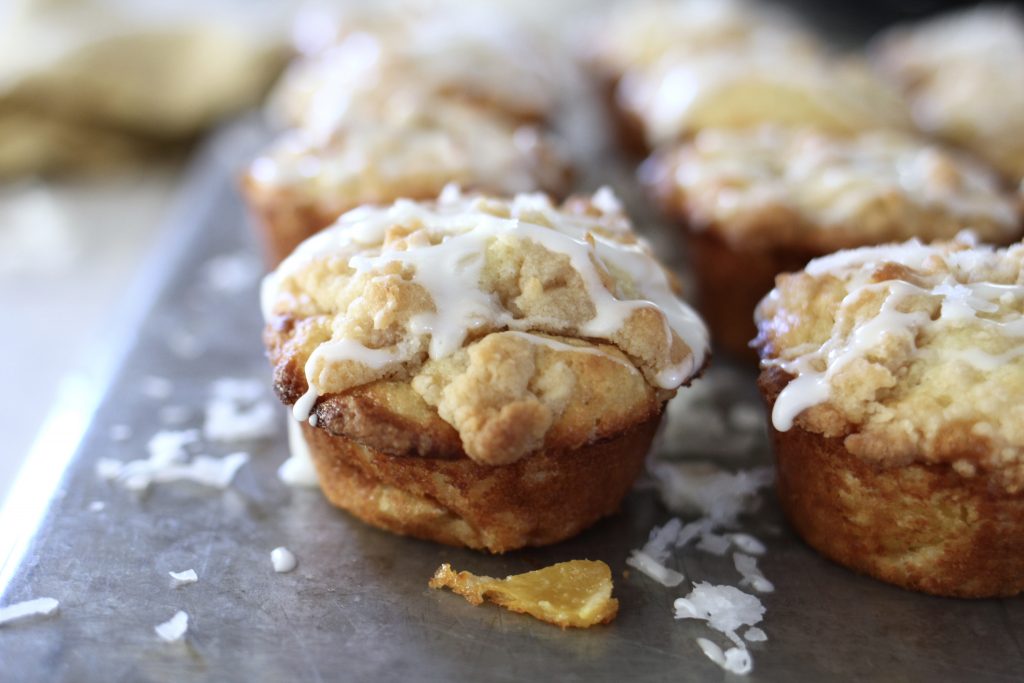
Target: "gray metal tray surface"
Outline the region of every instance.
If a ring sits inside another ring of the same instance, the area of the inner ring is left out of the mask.
[[[98,458],[145,458],[145,442],[161,426],[160,405],[184,405],[191,413],[184,426],[197,427],[211,380],[222,377],[268,378],[254,280],[239,292],[209,289],[204,264],[221,254],[258,253],[233,186],[234,173],[256,134],[237,125],[214,142],[197,164],[183,195],[184,206],[149,271],[155,294],[129,329],[111,330],[111,341],[128,345],[96,410],[56,416],[45,448],[34,454],[34,468],[19,481],[21,507],[8,506],[0,523],[0,537],[10,542],[0,578],[1,605],[46,595],[61,600],[59,615],[0,626],[0,681],[665,681],[734,679],[700,653],[695,637],[725,641],[699,621],[673,619],[672,600],[689,592],[689,583],[666,589],[638,573],[622,576],[629,550],[642,546],[652,526],[671,518],[648,485],[631,493],[618,514],[563,544],[493,556],[395,536],[364,525],[326,503],[318,491],[286,487],[275,474],[287,454],[283,410],[278,437],[239,445],[252,456],[226,491],[186,483],[158,484],[142,497],[97,478]],[[755,668],[748,681],[1018,681],[1024,673],[1024,604],[1019,600],[951,600],[911,593],[856,575],[817,556],[788,530],[769,492],[762,510],[744,523],[769,546],[759,565],[777,589],[763,596],[767,642],[750,644]],[[498,577],[574,558],[602,559],[612,567],[621,611],[613,624],[586,630],[564,630],[489,605],[475,607],[449,592],[428,590],[426,582],[440,563]],[[680,552],[677,565],[691,579],[736,585],[738,577],[728,560],[691,549]],[[185,643],[162,643],[152,629],[180,609],[190,614],[190,629]],[[288,574],[273,573],[268,554],[275,546],[288,546],[298,558],[298,569]],[[171,395],[159,401],[146,395],[144,377],[154,375],[171,379]],[[192,567],[199,573],[198,583],[173,589],[166,572]],[[771,462],[766,442],[744,462],[728,459],[729,465]],[[118,442],[109,436],[113,425],[130,425],[132,437]],[[743,400],[753,397],[751,370],[733,369],[750,384]],[[217,456],[239,448],[207,444],[205,450]],[[181,353],[182,338],[190,338],[199,354]],[[80,440],[75,420],[88,424]],[[704,442],[694,433],[689,450]],[[719,458],[712,445],[703,457]]]

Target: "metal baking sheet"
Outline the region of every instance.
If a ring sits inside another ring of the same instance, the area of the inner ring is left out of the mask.
[[[160,428],[159,405],[181,405],[190,411],[184,427],[198,427],[209,382],[218,377],[268,377],[254,281],[238,292],[210,291],[204,273],[209,259],[226,254],[257,254],[232,184],[236,168],[260,133],[247,123],[222,133],[196,164],[179,212],[137,292],[143,315],[110,333],[111,344],[128,344],[96,409],[58,414],[34,467],[19,483],[24,506],[6,509],[0,528],[8,554],[1,573],[2,605],[42,595],[60,599],[59,616],[0,627],[0,681],[515,681],[722,680],[731,678],[699,652],[695,637],[723,640],[697,621],[674,621],[671,602],[689,587],[665,588],[638,574],[622,577],[628,551],[643,544],[652,526],[670,518],[649,487],[639,486],[618,514],[572,540],[547,548],[491,556],[393,536],[362,524],[328,505],[317,491],[286,488],[274,473],[287,454],[283,420],[277,438],[239,445],[252,455],[227,492],[184,483],[157,485],[142,498],[96,478],[98,458],[144,458],[146,439]],[[962,601],[917,595],[861,577],[818,557],[788,531],[770,493],[765,506],[746,526],[769,545],[760,565],[777,589],[764,596],[768,642],[750,644],[756,667],[748,681],[1018,681],[1024,668],[1024,604],[1019,600]],[[584,631],[563,630],[487,605],[476,608],[448,592],[430,591],[426,582],[440,562],[498,577],[573,558],[602,559],[614,569],[621,614],[613,624]],[[681,554],[679,567],[693,579],[735,584],[738,577],[728,560],[690,549]],[[181,608],[191,616],[187,644],[165,644],[152,630]],[[291,574],[274,574],[268,552],[282,544],[296,553],[300,565]],[[162,401],[147,397],[143,377],[170,377],[172,394]],[[196,568],[199,583],[174,589],[167,571]],[[769,463],[767,445],[761,442],[747,461],[738,464]],[[130,425],[132,437],[119,443],[109,438],[112,426]],[[753,372],[733,368],[747,383],[740,398],[751,400]],[[237,448],[211,445],[206,451],[221,455]],[[183,345],[202,353],[183,359]],[[89,510],[94,500],[106,503],[102,511]],[[687,449],[704,442],[694,433]],[[78,440],[77,423],[88,424]],[[702,456],[717,458],[711,445]]]

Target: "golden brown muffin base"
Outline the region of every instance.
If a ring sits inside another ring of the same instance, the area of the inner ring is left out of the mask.
[[[392,456],[303,423],[302,427],[323,491],[330,502],[370,524],[395,533],[453,545],[500,553],[526,546],[546,545],[569,538],[606,516],[613,514],[640,472],[660,419],[660,414],[614,437],[568,451],[540,451],[509,465],[495,466],[481,465],[464,456],[455,460],[413,456]]]
[[[1012,596],[1024,591],[1024,494],[1009,494],[993,486],[984,473],[971,478],[960,475],[951,466],[914,464],[881,468],[848,452],[841,438],[826,438],[795,426],[785,433],[772,430],[776,456],[778,497],[791,524],[809,545],[830,559],[849,568],[903,588],[949,597],[987,597]],[[790,377],[773,368],[761,373],[759,384],[770,408]]]
[[[253,218],[252,222],[263,246],[265,263],[272,269],[287,257],[301,242],[330,225],[343,213],[356,206],[339,207],[333,210],[328,210],[314,202],[304,201],[288,191],[270,192],[254,187],[243,179],[242,188]]]
[[[710,331],[715,344],[740,360],[757,363],[757,354],[749,345],[757,334],[753,318],[756,305],[774,287],[776,274],[801,270],[807,262],[819,254],[780,247],[769,249],[746,251],[735,248],[709,231],[690,232],[687,237],[691,264],[697,280],[697,306]]]

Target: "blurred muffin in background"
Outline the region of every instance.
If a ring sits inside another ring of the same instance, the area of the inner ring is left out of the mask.
[[[686,144],[655,154],[641,169],[641,178],[651,189],[665,212],[679,221],[687,233],[692,265],[698,280],[698,304],[718,344],[737,356],[754,358],[748,345],[755,332],[752,318],[755,305],[772,288],[777,274],[801,269],[810,258],[846,248],[917,238],[926,240],[949,239],[969,228],[983,241],[1006,244],[1020,238],[1022,225],[1019,202],[994,171],[978,160],[906,133],[883,130],[842,137],[815,130],[767,126],[747,129],[704,129]]]
[[[392,96],[386,105],[357,114],[353,112],[324,139],[305,129],[296,129],[285,134],[249,165],[242,181],[243,192],[259,220],[270,263],[279,262],[303,240],[333,222],[343,212],[365,203],[389,203],[400,198],[425,199],[436,197],[447,184],[455,182],[466,188],[504,196],[538,189],[560,198],[568,193],[571,170],[557,139],[541,128],[457,99],[431,98],[425,101],[414,95],[407,102]]]
[[[60,3],[22,2],[9,11],[0,34],[0,122],[6,144],[0,152],[0,178],[38,172],[96,168],[161,153],[191,139],[216,122],[257,102],[282,66],[284,55],[281,37],[267,27],[259,28],[252,12],[243,17],[212,12],[163,11],[96,0],[69,1]]]
[[[1024,12],[1012,5],[990,5],[943,15],[914,25],[900,26],[886,31],[875,40],[872,51],[877,69],[900,87],[909,99],[916,122],[924,130],[970,149],[1015,181],[1024,180]]]
[[[448,183],[500,195],[539,190],[564,198],[572,172],[564,144],[556,133],[572,73],[568,57],[555,52],[506,14],[499,11],[439,5],[428,11],[418,4],[403,13],[386,3],[375,15],[362,7],[349,18],[343,12],[337,20],[344,28],[329,32],[319,49],[303,48],[308,54],[289,68],[271,97],[270,113],[287,130],[250,165],[242,180],[244,194],[259,222],[270,263],[277,263],[299,243],[350,209],[364,204],[389,203],[400,198],[435,198]]]

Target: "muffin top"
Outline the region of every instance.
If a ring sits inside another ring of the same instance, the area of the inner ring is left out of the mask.
[[[869,129],[904,129],[910,126],[909,115],[897,93],[871,74],[864,64],[855,59],[835,60],[804,44],[780,39],[726,50],[688,55],[669,55],[649,68],[630,71],[620,81],[616,95],[620,105],[641,123],[648,143],[652,148],[680,140],[700,129],[711,127],[748,127],[764,124],[811,126],[832,133],[849,134]]]
[[[505,195],[540,189],[561,196],[566,192],[570,169],[555,138],[532,124],[522,124],[484,107],[438,97],[428,102],[396,97],[380,110],[350,117],[324,139],[302,128],[287,132],[250,165],[245,181],[252,188],[287,189],[324,204],[345,208],[360,204],[390,202],[400,197],[435,197],[450,182]]]
[[[776,288],[761,303],[756,314],[762,358],[762,388],[775,397],[772,417],[775,428],[784,431],[795,425],[822,436],[843,438],[849,452],[889,467],[915,462],[949,464],[966,477],[986,472],[1010,492],[1024,491],[1024,244],[1001,249],[977,245],[968,234],[951,241],[927,246],[917,241],[845,251],[811,261],[804,272],[779,276]]]
[[[559,60],[545,59],[544,48],[510,24],[482,21],[475,24],[439,15],[385,33],[357,31],[343,36],[337,44],[292,64],[271,96],[271,111],[287,126],[304,128],[326,136],[357,107],[386,106],[389,97],[418,98],[427,104],[438,95],[489,106],[525,122],[550,118],[558,105],[559,79],[550,64],[562,64]]]
[[[707,358],[708,336],[700,319],[675,294],[669,276],[637,237],[614,196],[606,190],[556,206],[543,194],[521,194],[510,200],[464,195],[450,186],[433,202],[398,201],[387,207],[362,207],[343,215],[336,224],[306,241],[264,281],[262,299],[276,392],[301,420],[313,415],[318,425],[386,452],[438,456],[466,456],[485,464],[507,464],[541,448],[573,448],[614,435],[658,414],[664,400],[701,370]]]
[[[918,125],[923,129],[969,147],[1012,178],[1024,178],[1024,15],[1016,7],[991,5],[944,15],[917,25],[890,29],[875,41],[873,52],[877,66],[908,93]]]
[[[682,216],[693,231],[710,230],[733,246],[756,247],[782,246],[816,253],[918,237],[929,240],[951,238],[968,227],[985,241],[1008,243],[1022,233],[1017,197],[1003,188],[995,172],[965,156],[902,132],[866,132],[848,138],[805,129],[762,127],[753,129],[705,129],[690,142],[654,157],[643,167],[642,175],[671,211]]]
[[[648,68],[670,53],[691,53],[730,49],[738,45],[770,39],[811,42],[809,35],[801,32],[793,19],[760,3],[747,0],[642,0],[616,3],[589,35],[584,55],[607,75],[617,78],[634,68]]]

